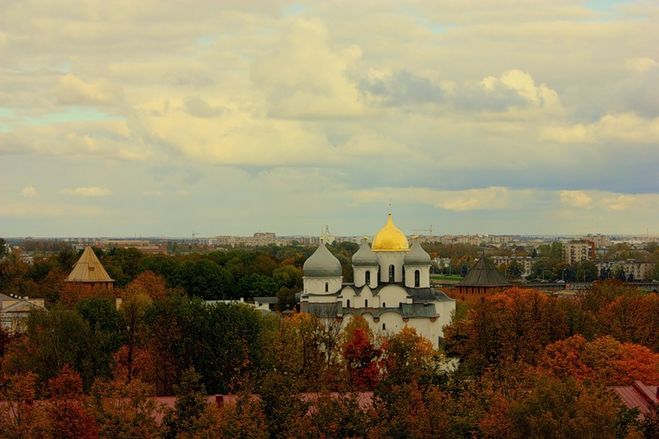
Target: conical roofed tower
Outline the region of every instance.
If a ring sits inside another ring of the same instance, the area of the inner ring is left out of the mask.
[[[73,284],[82,284],[90,286],[103,286],[111,289],[114,281],[108,274],[91,247],[87,246],[84,250],[81,256],[74,266],[66,281]]]

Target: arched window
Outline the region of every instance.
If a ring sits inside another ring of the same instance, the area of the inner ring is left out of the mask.
[[[382,304],[382,308],[386,308],[386,303],[383,302]]]
[[[370,275],[371,275],[370,271],[366,271],[365,276],[365,284],[370,285]]]
[[[348,299],[347,302],[347,306],[345,307],[350,308],[350,299]]]
[[[368,308],[368,299],[365,299],[364,303],[364,307],[367,308]]]
[[[325,292],[328,292],[329,291],[329,287],[328,282],[325,282]]]
[[[389,282],[394,282],[395,280],[395,268],[393,264],[389,266]]]
[[[420,287],[420,272],[419,270],[415,270],[414,275],[414,284],[416,288]]]
[[[384,323],[382,323],[382,329],[383,331],[386,330],[386,324]]]

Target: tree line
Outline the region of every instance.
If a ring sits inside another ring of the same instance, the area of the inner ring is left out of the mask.
[[[123,301],[118,309],[107,291],[71,296],[48,311],[31,314],[26,334],[0,337],[1,372],[0,407],[1,437],[486,437],[650,437],[657,432],[657,418],[639,419],[636,412],[625,408],[607,386],[629,384],[637,380],[653,385],[659,384],[658,297],[612,281],[598,283],[575,298],[557,298],[537,291],[514,288],[484,299],[445,329],[445,340],[439,350],[409,327],[397,334],[372,333],[364,319],[354,318],[344,329],[338,321],[323,321],[303,312],[286,315],[259,312],[243,304],[209,304],[167,286],[164,278],[146,271],[117,292]],[[236,403],[220,407],[207,401],[207,394],[236,394]],[[174,407],[159,408],[152,395],[177,395]],[[366,405],[361,392],[369,392]]]

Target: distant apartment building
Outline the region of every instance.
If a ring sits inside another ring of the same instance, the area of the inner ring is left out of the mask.
[[[106,249],[115,248],[134,248],[146,254],[168,254],[168,248],[167,243],[153,243],[147,240],[116,239],[108,239],[94,243],[100,248]]]
[[[597,249],[609,247],[611,244],[611,240],[608,236],[599,234],[590,234],[583,237],[583,240],[589,241],[593,243]]]
[[[593,242],[583,241],[574,241],[563,244],[563,259],[566,264],[575,264],[584,261],[594,260],[595,254],[595,246]]]
[[[533,259],[529,256],[490,256],[491,260],[497,267],[503,265],[508,265],[514,261],[518,263],[522,269],[522,277],[526,277],[531,274]]]
[[[277,245],[278,241],[275,233],[269,232],[258,232],[253,234],[253,236],[217,236],[213,242],[217,245],[222,246],[241,247],[239,246],[250,247],[255,247],[273,245]],[[279,245],[283,245],[283,243],[279,243]]]
[[[600,277],[606,275],[609,277],[614,277],[616,273],[620,269],[622,269],[626,278],[637,280],[651,280],[655,274],[654,271],[654,264],[649,262],[644,262],[628,259],[629,260],[618,261],[600,262],[596,264]]]
[[[477,246],[483,241],[483,237],[476,235],[444,235],[439,238],[439,242],[443,244],[469,244]]]

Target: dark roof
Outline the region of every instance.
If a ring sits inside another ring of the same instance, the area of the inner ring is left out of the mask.
[[[352,262],[353,266],[367,266],[369,267],[378,265],[378,259],[376,254],[369,246],[366,239],[362,239],[360,247],[357,251],[352,258]]]
[[[311,303],[305,302],[301,304],[301,311],[306,312],[321,317],[335,317],[339,315],[356,315],[371,314],[375,319],[386,313],[391,312],[399,314],[404,318],[427,318],[438,317],[435,305],[431,303],[424,303],[400,304],[395,307],[391,307],[383,308],[379,307],[375,308],[345,308],[339,303]]]
[[[418,240],[415,240],[412,245],[409,252],[404,256],[404,265],[430,265],[431,261],[430,255],[422,248]]]
[[[658,387],[646,385],[640,381],[635,381],[632,385],[626,386],[616,386],[612,387],[613,391],[618,394],[623,403],[630,409],[636,408],[639,410],[641,418],[642,418],[656,414],[656,407],[659,402]]]
[[[405,290],[409,296],[413,298],[413,303],[420,303],[434,301],[455,301],[442,291],[430,287],[424,288],[416,288],[406,287],[405,285],[397,283],[379,283],[377,287],[370,289],[374,297],[377,296],[382,288],[392,285],[397,286]],[[367,286],[357,287],[351,283],[344,283],[342,287],[349,287],[354,289],[356,296],[360,296],[363,291]],[[339,293],[337,297],[341,297],[341,293]]]
[[[304,276],[315,277],[337,277],[342,275],[342,267],[339,260],[328,250],[324,242],[321,241],[320,245],[316,250],[303,264],[303,272]]]
[[[486,287],[497,287],[510,286],[511,284],[497,269],[495,265],[483,254],[479,260],[474,264],[465,277],[459,284],[461,286]]]
[[[278,298],[275,296],[265,296],[261,297],[255,297],[253,298],[254,302],[256,302],[266,304],[274,304],[278,303]]]

